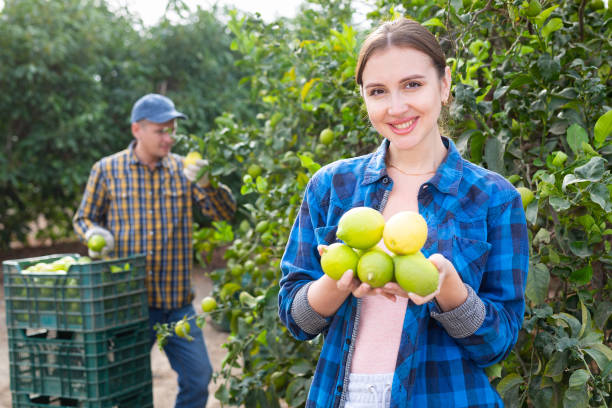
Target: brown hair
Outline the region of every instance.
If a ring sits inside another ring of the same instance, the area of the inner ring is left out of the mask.
[[[446,58],[435,36],[426,28],[416,21],[405,18],[400,18],[386,22],[381,25],[374,31],[369,34],[362,45],[356,67],[355,77],[356,81],[359,86],[363,85],[362,75],[366,64],[369,59],[376,51],[385,49],[392,46],[413,48],[426,54],[431,58],[440,78],[444,78],[446,63]]]

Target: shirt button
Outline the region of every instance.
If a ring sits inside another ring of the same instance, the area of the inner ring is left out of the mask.
[[[149,233],[149,235],[153,235],[154,232],[151,230]]]
[[[349,338],[346,339],[346,344],[349,345],[351,344],[351,339]]]
[[[382,182],[383,184],[387,184],[389,183],[389,179],[386,175],[385,177],[383,177]]]
[[[153,251],[149,251],[149,255],[153,255]]]
[[[337,386],[337,391],[340,392],[342,392],[342,386],[340,385]]]
[[[152,272],[152,271],[149,271],[148,273],[151,277],[153,273]]]
[[[153,214],[153,210],[149,210],[148,212],[149,214]]]

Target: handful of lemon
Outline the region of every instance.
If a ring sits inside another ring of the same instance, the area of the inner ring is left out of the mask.
[[[428,295],[437,289],[439,276],[437,267],[420,252],[427,239],[428,229],[426,221],[419,213],[412,211],[402,211],[395,214],[385,222],[384,218],[379,211],[368,207],[355,207],[343,214],[339,221],[336,236],[345,243],[335,243],[327,247],[321,255],[321,265],[323,272],[336,281],[349,269],[353,270],[362,282],[366,282],[373,287],[380,287],[394,280],[406,291],[422,296]],[[391,256],[376,245],[382,240],[392,254]]]

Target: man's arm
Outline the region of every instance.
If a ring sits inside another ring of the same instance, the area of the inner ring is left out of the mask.
[[[87,239],[86,235],[88,231],[95,227],[106,228],[106,218],[108,209],[107,188],[101,174],[101,166],[99,161],[92,168],[81,202],[73,218],[73,227],[77,235],[85,243]]]

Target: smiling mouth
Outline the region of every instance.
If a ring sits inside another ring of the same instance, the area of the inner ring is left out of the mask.
[[[392,124],[392,126],[398,129],[405,129],[410,127],[414,123],[416,119],[414,119],[398,124]]]

